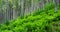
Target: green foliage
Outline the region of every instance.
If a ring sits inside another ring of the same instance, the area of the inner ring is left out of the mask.
[[[45,10],[41,10],[39,9],[35,12],[34,13],[27,16],[26,16],[22,19],[19,17],[18,19],[10,21],[11,22],[7,22],[4,24],[0,25],[0,31],[3,32],[59,32],[60,30],[60,23],[59,25],[60,21],[60,9],[58,12],[54,12],[54,10],[53,5],[51,9],[51,6],[46,6],[46,9]],[[47,10],[47,8],[48,8],[48,9]]]

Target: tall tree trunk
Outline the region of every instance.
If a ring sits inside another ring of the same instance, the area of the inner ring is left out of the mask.
[[[6,16],[7,14],[6,18],[8,19],[6,19],[7,21],[10,20],[10,9],[8,0],[6,0]]]
[[[41,0],[42,4],[42,8],[44,11],[44,1],[46,0]]]
[[[24,0],[21,0],[21,17],[24,17],[25,9],[24,5],[25,6]]]
[[[33,11],[34,7],[35,6],[33,6],[34,4],[33,0],[31,0],[31,9],[30,13]]]
[[[59,0],[55,0],[54,2],[55,6],[55,12],[58,12]]]

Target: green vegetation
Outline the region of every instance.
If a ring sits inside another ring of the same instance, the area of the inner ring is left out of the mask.
[[[60,7],[58,11],[59,12],[54,12],[54,6],[53,5],[49,5],[45,7],[47,8],[43,10],[41,9],[42,10],[39,9],[34,12],[33,13],[28,15],[29,16],[25,16],[22,20],[20,17],[18,19],[10,21],[11,22],[7,22],[5,23],[0,25],[0,32],[60,32]]]

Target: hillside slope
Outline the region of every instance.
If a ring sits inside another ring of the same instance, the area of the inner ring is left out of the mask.
[[[58,11],[59,12],[54,12],[54,10],[53,6],[51,7],[50,5],[49,7],[47,6],[45,10],[42,10],[38,9],[37,11],[30,15],[26,16],[22,19],[19,17],[18,19],[10,21],[11,22],[6,22],[5,24],[1,24],[0,27],[0,32],[60,32],[60,7]]]

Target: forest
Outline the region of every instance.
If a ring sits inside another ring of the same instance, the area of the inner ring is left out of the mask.
[[[60,0],[0,0],[0,32],[60,32]]]

